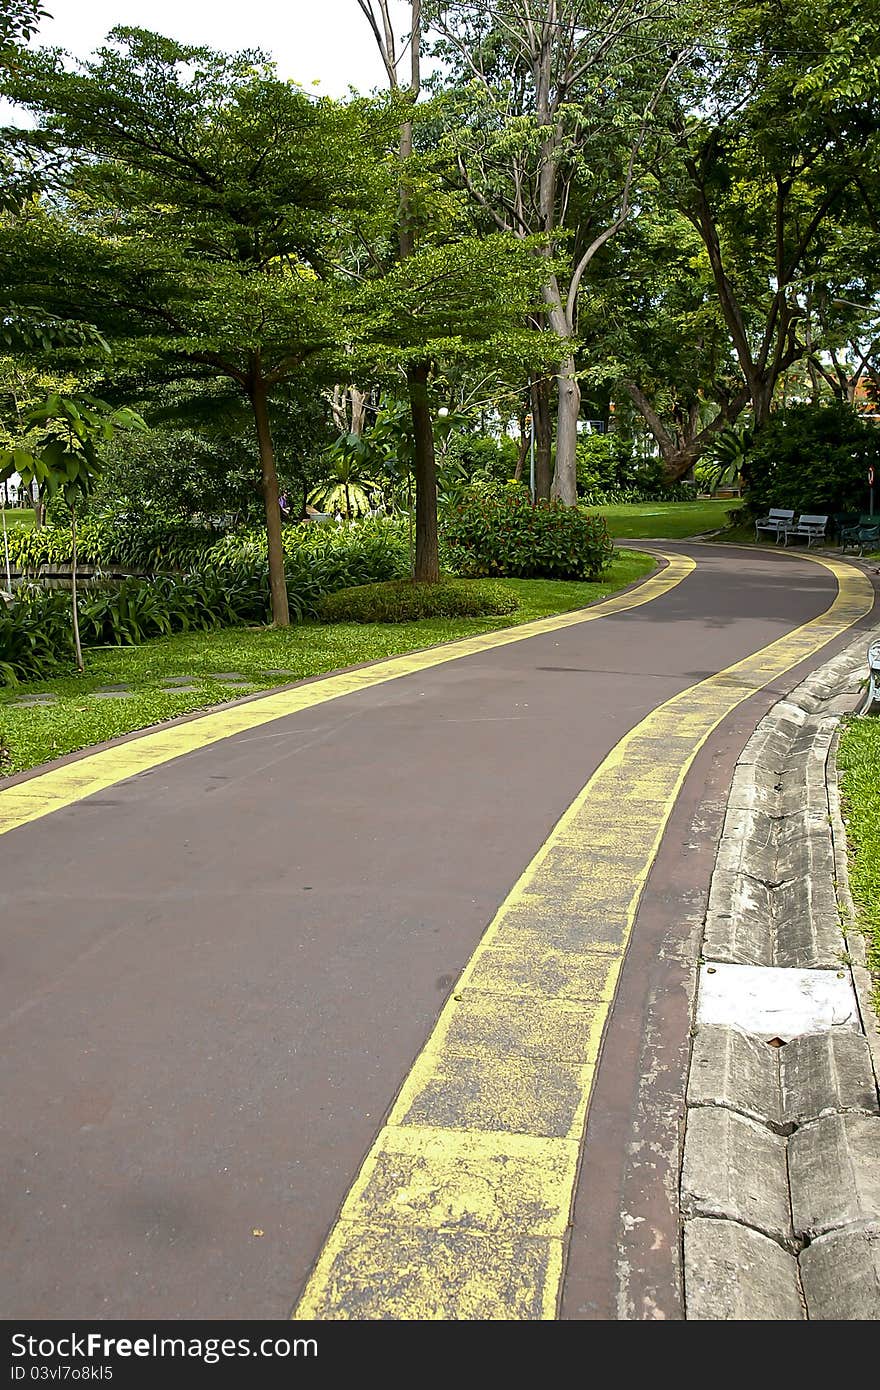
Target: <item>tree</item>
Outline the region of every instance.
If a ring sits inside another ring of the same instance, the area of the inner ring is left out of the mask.
[[[865,235],[877,235],[876,216],[880,25],[870,21],[860,0],[843,0],[860,36],[859,79],[850,83],[839,67],[840,49],[851,50],[841,6],[804,0],[743,0],[728,7],[708,30],[693,81],[680,89],[672,126],[682,148],[677,175],[672,171],[664,184],[705,244],[719,303],[759,427],[768,420],[776,387],[794,362],[811,351],[803,329],[810,290],[836,240],[833,225],[861,219]],[[833,95],[822,84],[837,73]]]
[[[431,386],[438,373],[453,365],[490,363],[501,371],[515,358],[520,365],[543,361],[549,346],[539,335],[522,327],[525,317],[536,308],[541,277],[530,262],[535,251],[532,239],[524,243],[504,229],[488,237],[473,225],[466,202],[450,190],[450,172],[443,152],[436,149],[429,115],[415,111],[421,90],[422,2],[411,0],[411,30],[406,44],[397,45],[389,0],[358,0],[379,48],[390,89],[404,103],[398,150],[399,184],[396,260],[385,260],[373,255],[371,349],[375,361],[397,361],[404,371],[412,423],[413,460],[416,492],[415,580],[428,583],[439,578],[437,514],[437,468]],[[409,82],[402,87],[397,69],[408,48]],[[427,136],[422,146],[418,139],[420,128]]]
[[[581,312],[582,372],[588,380],[609,386],[618,403],[626,396],[639,413],[657,445],[668,482],[675,482],[691,469],[715,437],[739,417],[749,400],[717,300],[708,259],[698,235],[681,214],[668,206],[656,186],[642,190],[639,213],[596,265],[592,283]]]
[[[115,409],[103,401],[92,398],[74,400],[51,393],[42,404],[33,407],[24,418],[25,430],[41,429],[41,437],[33,451],[17,448],[0,453],[0,482],[17,472],[26,486],[34,484],[50,496],[60,496],[68,508],[71,524],[72,562],[71,566],[72,622],[77,668],[83,671],[83,661],[79,630],[77,584],[77,504],[92,492],[101,471],[99,445],[110,440],[119,428],[146,430],[146,424],[137,413],[125,408]]]
[[[271,421],[273,393],[298,375],[314,356],[335,349],[343,335],[337,256],[352,225],[382,215],[382,162],[387,124],[375,103],[316,101],[277,77],[259,53],[228,55],[179,43],[139,29],[118,28],[92,61],[71,72],[55,54],[35,54],[6,82],[6,94],[41,117],[39,131],[11,133],[17,148],[63,158],[69,213],[51,216],[39,208],[25,210],[14,227],[0,228],[0,256],[22,293],[38,294],[47,310],[97,322],[125,361],[174,362],[182,376],[209,371],[234,383],[249,403],[258,444],[274,621],[280,627],[290,622],[280,532],[279,488]],[[51,284],[46,285],[46,264],[55,266]]]
[[[42,18],[47,14],[38,0],[0,0],[0,61],[6,62],[21,43],[26,42],[36,31]]]
[[[656,141],[656,116],[673,78],[687,57],[691,14],[686,0],[617,0],[501,0],[487,8],[438,2],[428,12],[442,39],[438,50],[449,66],[453,85],[449,95],[449,140],[455,150],[459,176],[470,194],[496,226],[519,236],[541,236],[539,253],[545,260],[543,295],[546,317],[562,348],[557,364],[558,408],[553,494],[572,506],[576,500],[576,446],[580,393],[576,360],[579,292],[593,259],[626,223],[636,205],[638,182],[643,169],[657,162],[669,142]],[[550,406],[537,381],[533,385],[533,413],[539,422]]]

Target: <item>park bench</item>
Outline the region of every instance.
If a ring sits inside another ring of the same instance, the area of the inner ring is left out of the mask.
[[[777,543],[779,539],[794,522],[794,510],[771,508],[767,517],[756,520],[755,525],[757,542],[760,531],[766,531],[775,536]]]
[[[868,659],[869,675],[867,692],[862,714],[880,713],[880,639],[876,639],[868,646]]]
[[[880,518],[875,517],[868,514],[862,514],[857,523],[842,528],[840,534],[842,553],[846,553],[847,547],[857,548],[860,556],[862,555],[866,544],[873,544],[880,547]]]
[[[788,526],[784,533],[784,545],[788,545],[790,539],[806,539],[808,550],[812,545],[814,541],[819,542],[825,539],[828,523],[828,516],[815,514],[801,514],[796,525]]]

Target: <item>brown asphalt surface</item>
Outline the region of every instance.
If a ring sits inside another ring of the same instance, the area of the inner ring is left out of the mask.
[[[699,569],[671,592],[639,609],[462,659],[242,733],[0,837],[0,1119],[1,1317],[39,1319],[286,1318],[355,1174],[456,977],[498,906],[559,817],[619,738],[669,696],[742,658],[826,609],[836,590],[832,575],[805,561],[743,550],[657,543],[695,556]],[[615,1316],[611,1260],[602,1290],[579,1268],[592,1241],[612,1239],[623,1179],[612,1158],[629,1136],[609,1094],[605,1189],[594,1180],[577,1201],[590,1207],[570,1267],[579,1285],[563,1316]],[[655,954],[649,935],[676,906],[671,868],[653,899],[649,882],[630,951]],[[780,691],[754,696],[732,739],[727,722],[714,738],[730,758]],[[603,1109],[602,1073],[613,1051],[615,1014],[600,1071],[590,1136]],[[634,1061],[623,1090],[634,1123],[637,1111]],[[708,882],[710,854],[695,861]],[[675,888],[691,901],[701,885]],[[638,1009],[623,988],[621,1009]]]

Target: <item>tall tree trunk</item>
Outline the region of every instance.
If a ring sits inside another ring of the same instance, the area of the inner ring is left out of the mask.
[[[433,582],[439,578],[436,481],[436,463],[432,420],[428,406],[427,385],[430,367],[428,363],[417,363],[407,368],[407,384],[414,430],[414,471],[416,490],[415,578]],[[415,248],[415,220],[405,166],[413,154],[413,125],[411,117],[401,124],[399,150],[401,176],[399,193],[398,240],[400,260],[405,261],[413,255]],[[361,3],[361,7],[368,19],[381,56],[391,90],[399,92],[395,27],[389,0],[378,0],[378,17],[374,14],[372,4]],[[410,54],[410,83],[404,94],[408,103],[414,107],[421,92],[420,51],[422,21],[422,0],[410,0],[411,15]]]
[[[531,396],[535,451],[535,500],[549,501],[551,490],[552,464],[552,447],[551,388],[549,379],[545,376],[533,375],[531,383]]]
[[[416,484],[416,525],[414,579],[420,582],[437,582],[440,576],[437,513],[437,480],[433,433],[427,390],[429,364],[425,362],[408,366],[407,377],[413,426],[414,448],[414,468]]]
[[[76,508],[72,505],[71,512],[72,554],[71,569],[72,604],[72,616],[76,663],[78,669],[81,673],[84,668],[81,646],[78,609],[77,574],[78,546],[76,515]]]
[[[424,362],[408,366],[406,375],[413,428],[416,508],[414,579],[421,582],[436,582],[439,578],[439,548],[437,518],[437,488],[435,447],[427,388],[431,364]],[[401,182],[399,200],[399,250],[401,261],[410,258],[416,249],[410,190],[404,173]],[[412,24],[410,47],[411,73],[408,99],[414,105],[420,93],[420,60],[421,0],[411,0]],[[413,154],[413,124],[411,118],[400,127],[400,159],[402,168]]]
[[[573,355],[561,363],[558,378],[559,401],[557,418],[556,463],[551,495],[569,506],[576,506],[577,498],[576,450],[577,440],[577,424],[579,416],[581,395],[576,376],[576,367]]]
[[[269,569],[273,624],[279,628],[288,627],[290,623],[282,541],[278,482],[268,410],[267,393],[259,351],[251,354],[248,388],[253,410],[258,440],[261,471],[261,483],[266,520]]]
[[[349,393],[351,405],[351,433],[358,436],[363,435],[365,424],[365,408],[366,396],[353,383],[349,389]]]
[[[772,401],[775,384],[775,380],[759,379],[752,380],[751,394],[754,422],[756,430],[760,429],[770,418]]]
[[[688,414],[687,427],[678,438],[670,432],[649,398],[635,381],[623,381],[622,386],[644,419],[659,449],[663,461],[666,481],[670,484],[681,479],[699,460],[713,437],[725,427],[734,423],[749,402],[751,392],[745,387],[733,398],[723,402],[715,419],[697,432],[698,412],[692,409]]]

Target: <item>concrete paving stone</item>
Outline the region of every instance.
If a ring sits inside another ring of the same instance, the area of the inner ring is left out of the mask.
[[[769,772],[778,772],[788,767],[792,756],[792,739],[788,734],[779,729],[763,732],[752,750],[748,744],[740,760]]]
[[[880,1116],[848,1113],[827,1116],[796,1131],[789,1142],[789,1164],[793,1218],[796,1232],[810,1239],[836,1228],[857,1223],[880,1222]]]
[[[802,1125],[827,1113],[846,1110],[878,1113],[878,1100],[867,1038],[855,1033],[824,1032],[794,1039],[779,1051],[782,1117],[793,1124]]]
[[[773,883],[777,877],[777,843],[764,817],[760,819],[752,813],[732,817],[730,827],[726,824],[718,849],[716,864],[717,871],[733,874],[741,873],[765,883]]]
[[[778,797],[778,781],[772,774],[761,772],[750,765],[738,764],[734,771],[727,806],[728,816],[734,811],[748,811],[754,809],[770,814],[775,814]]]
[[[183,675],[179,676],[171,676],[162,678],[160,682],[161,686],[169,688],[189,688],[196,684],[195,678],[191,675]]]
[[[269,676],[294,676],[295,672],[287,668],[265,668],[262,674]]]
[[[725,1108],[699,1107],[688,1110],[681,1188],[681,1205],[684,1216],[722,1217],[749,1225],[786,1244],[793,1245],[786,1161],[786,1139],[754,1121]]]
[[[830,830],[827,803],[818,809],[800,805],[785,813],[772,817],[776,842],[780,848],[811,838],[818,833],[829,835]]]
[[[856,691],[846,690],[833,698],[825,702],[825,708],[829,714],[839,717],[851,712],[854,706],[856,695]]]
[[[685,1222],[684,1246],[686,1316],[693,1320],[755,1321],[804,1320],[805,1315],[798,1282],[797,1259],[767,1236],[734,1222],[698,1218]]]
[[[688,1084],[687,1098],[689,1105],[706,1105],[725,1106],[777,1128],[782,1125],[782,1102],[779,1077],[779,1055],[782,1050],[728,1027],[700,1027],[694,1038]]]
[[[701,966],[696,1022],[702,1025],[730,1026],[766,1040],[777,1037],[786,1043],[795,1037],[830,1029],[861,1033],[857,1003],[848,971],[810,970],[787,967],[766,967],[720,962]]]
[[[716,868],[711,883],[703,948],[704,957],[710,960],[770,965],[773,957],[772,911],[769,890],[765,885],[750,877]]]
[[[127,687],[125,688],[114,688],[98,689],[91,692],[88,698],[107,700],[128,698],[133,692]]]
[[[251,682],[243,673],[237,672],[212,672],[208,674],[208,678],[226,684],[250,684]]]
[[[802,1283],[810,1320],[880,1320],[880,1223],[858,1228],[847,1227],[816,1238],[800,1255],[800,1266]]]
[[[24,695],[12,702],[14,705],[23,707],[52,705],[57,702],[58,696],[53,693],[47,693],[43,694],[38,694]]]
[[[789,909],[786,917],[773,923],[773,965],[793,968],[834,970],[840,968],[845,948],[845,940],[836,914],[825,893],[819,891],[814,893],[809,885],[804,884],[804,902],[795,910]]]

